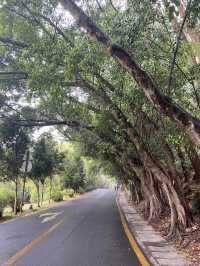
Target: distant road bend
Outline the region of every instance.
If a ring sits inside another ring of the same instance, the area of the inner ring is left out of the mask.
[[[87,193],[78,199],[58,204],[54,207],[26,217],[9,221],[0,225],[0,265],[5,266],[15,265],[20,266],[115,266],[139,266],[140,264],[130,246],[128,240],[124,234],[115,201],[115,192],[110,189],[97,189],[97,190]]]

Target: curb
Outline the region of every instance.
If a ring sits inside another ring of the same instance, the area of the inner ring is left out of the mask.
[[[149,266],[151,265],[148,260],[146,256],[143,251],[143,249],[139,243],[138,242],[133,235],[133,234],[130,229],[125,215],[121,207],[118,198],[118,194],[116,198],[116,203],[119,213],[122,225],[126,235],[133,250],[142,266]]]
[[[169,243],[161,236],[159,232],[155,231],[153,227],[139,215],[135,209],[128,204],[127,198],[124,192],[120,191],[121,192],[117,193],[116,202],[120,215],[120,216],[125,232],[133,250],[137,256],[142,266],[150,265],[155,266],[192,266],[192,263],[179,252],[174,246]],[[136,248],[131,244],[136,242],[137,248]],[[139,259],[141,253],[143,255],[141,260]],[[129,238],[131,234],[131,239]]]

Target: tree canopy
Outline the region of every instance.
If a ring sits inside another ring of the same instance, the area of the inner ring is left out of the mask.
[[[83,154],[101,161],[109,173],[115,173],[121,181],[133,188],[138,201],[145,201],[144,208],[149,220],[160,217],[167,205],[171,216],[169,236],[177,235],[191,223],[192,217],[189,199],[194,184],[199,184],[199,156],[200,134],[199,89],[200,37],[198,29],[199,25],[199,1],[170,0],[166,1],[133,0],[121,1],[79,1],[67,0],[57,1],[53,0],[43,1],[34,0],[28,1],[2,0],[0,12],[0,40],[1,68],[0,77],[2,98],[1,102],[2,110],[9,111],[6,115],[2,112],[2,121],[13,121],[11,114],[19,112],[19,116],[13,122],[22,128],[55,125],[66,139],[79,143]],[[35,103],[33,108],[29,108],[29,112],[22,113],[23,108],[16,108],[23,100]],[[72,162],[68,170],[72,172],[76,167]],[[42,149],[42,142],[37,149]],[[77,167],[82,167],[80,162]]]

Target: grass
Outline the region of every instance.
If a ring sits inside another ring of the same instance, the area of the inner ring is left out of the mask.
[[[23,211],[23,213],[19,213],[16,215],[12,212],[12,208],[11,207],[7,207],[4,209],[3,216],[4,217],[0,218],[0,223],[1,223],[7,220],[17,217],[23,216],[29,213],[33,213],[37,211],[45,209],[55,205],[60,202],[54,202],[53,200],[49,205],[49,201],[47,200],[45,201],[43,201],[43,203],[41,207],[39,207],[38,208],[37,203],[28,203],[24,204]],[[64,196],[63,201],[61,201],[61,202],[70,200],[77,198],[81,195],[80,194],[76,194],[72,197],[66,196]],[[33,209],[30,209],[31,204]]]

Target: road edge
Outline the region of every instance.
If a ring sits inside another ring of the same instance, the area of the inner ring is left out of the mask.
[[[124,217],[130,232],[132,236],[137,243],[140,249],[149,262],[149,265],[156,266],[193,266],[192,262],[186,258],[169,242],[146,221],[144,219],[135,209],[133,205],[129,201],[129,196],[126,191],[120,190],[117,194],[118,205],[120,208],[121,213],[123,213]]]
[[[127,238],[128,238],[130,245],[132,249],[136,255],[138,259],[142,266],[151,266],[151,265],[146,255],[143,250],[143,249],[134,236],[129,227],[129,225],[125,215],[120,205],[119,200],[119,196],[117,193],[116,200],[115,198],[117,207],[119,213],[121,222],[125,233]]]

